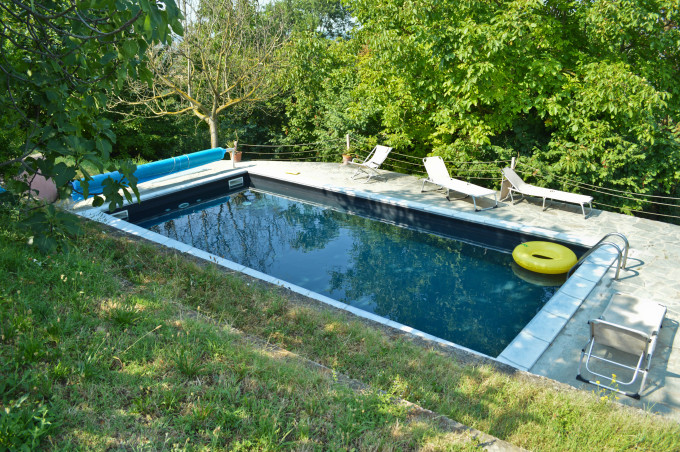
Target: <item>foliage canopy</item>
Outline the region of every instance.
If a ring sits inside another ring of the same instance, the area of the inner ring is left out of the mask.
[[[111,130],[111,123],[101,116],[109,92],[120,90],[127,78],[149,79],[149,72],[145,69],[144,54],[151,42],[169,43],[171,31],[181,34],[180,14],[173,0],[148,1],[118,0],[94,0],[87,2],[75,2],[68,0],[8,0],[0,4],[0,98],[3,114],[0,120],[1,135],[0,164],[5,187],[17,194],[28,191],[28,184],[16,176],[25,172],[31,178],[38,172],[54,181],[61,194],[68,194],[68,184],[79,172],[89,177],[87,165],[93,165],[101,171],[108,165],[115,137]],[[121,203],[123,198],[118,192],[125,185],[112,181],[106,187],[104,196],[115,205]],[[134,190],[134,165],[127,163],[120,168]],[[125,189],[124,195],[131,199],[130,193]],[[96,202],[100,205],[104,201],[100,196]]]
[[[563,178],[552,182],[566,187],[578,182],[644,194],[677,193],[680,176],[680,129],[677,122],[680,109],[680,11],[676,0],[634,2],[601,0],[583,2],[564,0],[461,1],[407,0],[352,0],[349,7],[360,23],[349,41],[307,37],[297,42],[300,61],[295,70],[305,74],[305,84],[295,86],[287,110],[290,120],[285,131],[319,136],[350,132],[379,138],[417,157],[436,153],[454,161],[491,160],[519,155],[537,171],[561,174]],[[610,202],[640,209],[641,202],[619,199]]]

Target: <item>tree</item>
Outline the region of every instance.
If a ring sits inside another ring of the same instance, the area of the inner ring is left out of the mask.
[[[169,46],[158,45],[149,49],[148,56],[153,82],[149,85],[138,83],[131,86],[130,99],[118,99],[123,103],[145,107],[152,115],[161,116],[185,114],[194,114],[209,126],[212,147],[219,147],[220,116],[230,109],[248,110],[256,107],[279,92],[276,75],[284,60],[284,54],[280,51],[286,41],[285,24],[274,14],[265,14],[253,0],[200,0],[197,5],[186,3],[187,11],[184,37]]]
[[[25,193],[29,186],[15,177],[24,171],[33,176],[38,171],[55,182],[61,194],[68,194],[68,184],[78,171],[90,177],[83,165],[88,162],[103,170],[108,161],[115,138],[110,128],[110,122],[100,117],[109,91],[116,92],[128,78],[149,77],[144,65],[144,55],[149,43],[169,43],[171,30],[181,35],[180,13],[172,0],[159,0],[155,2],[127,0],[93,0],[85,3],[72,0],[7,0],[0,3],[0,86],[0,104],[3,114],[0,120],[4,140],[13,145],[0,150],[0,169],[4,178],[3,185],[15,194]],[[118,190],[124,185],[111,180],[103,193],[114,204],[123,202]],[[134,165],[128,164],[119,169],[126,174],[134,191]],[[41,210],[42,219],[34,225],[39,231],[48,219]],[[96,201],[100,205],[105,200],[99,196]]]
[[[347,6],[342,0],[279,0],[269,6],[282,11],[291,32],[303,33],[310,32],[329,39],[348,36],[354,24],[354,20]]]
[[[677,193],[680,176],[680,130],[678,123],[680,96],[680,33],[677,26],[680,15],[676,0],[574,2],[569,0],[448,1],[354,0],[350,6],[362,26],[354,36],[366,43],[366,56],[357,67],[360,82],[353,91],[354,111],[381,110],[382,129],[394,145],[416,149],[422,145],[431,152],[455,160],[506,158],[519,152],[538,169],[548,169],[565,177],[555,182],[567,185],[580,182],[644,194]],[[644,206],[643,202],[619,198],[609,202],[635,209]]]
[[[355,103],[353,93],[360,81],[357,68],[360,57],[361,43],[356,40],[335,39],[331,40],[315,33],[296,34],[290,48],[292,64],[287,68],[287,97],[284,105],[287,118],[275,142],[288,144],[305,143],[319,143],[315,146],[325,158],[337,161],[339,155],[345,148],[345,135],[349,132],[354,138],[362,136],[374,140],[376,135],[381,131],[380,124],[371,113],[377,113],[369,108],[363,109],[353,108]]]

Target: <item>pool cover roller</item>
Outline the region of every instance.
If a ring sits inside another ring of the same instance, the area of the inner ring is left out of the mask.
[[[140,183],[217,161],[223,159],[227,150],[223,148],[214,148],[211,149],[149,163],[138,166],[134,174]],[[93,176],[89,184],[89,195],[99,194],[103,192],[103,182],[109,177],[117,181],[124,180],[124,175],[116,171]],[[84,199],[83,194],[82,183],[85,179],[81,179],[72,182],[72,199],[76,201]]]

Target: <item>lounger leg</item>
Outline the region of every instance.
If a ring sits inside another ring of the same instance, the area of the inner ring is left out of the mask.
[[[437,184],[427,179],[423,179],[423,183],[421,187],[421,193],[426,191],[424,189],[426,183],[429,183],[433,185],[435,185],[438,187],[432,191],[437,191],[444,190],[444,187]]]
[[[590,348],[589,353],[590,353],[594,344],[592,338],[587,345],[582,349],[581,354],[578,370],[577,378],[578,380],[590,383],[590,381],[585,379],[581,376],[581,370],[583,365],[583,361],[586,354],[586,347]]]
[[[498,207],[498,201],[497,196],[498,195],[494,194],[494,201],[495,201],[493,206],[484,208],[477,208],[476,203],[476,199],[477,198],[473,197],[473,201],[475,206],[475,211],[483,211],[493,209]]]
[[[636,399],[640,400],[640,393],[643,391],[651,362],[649,354],[642,353],[635,368],[626,365],[618,364],[603,358],[592,354],[594,345],[594,339],[591,339],[587,345],[582,351],[578,369],[577,380],[597,386]],[[630,381],[621,383],[622,385],[626,386],[634,383],[637,378],[638,374],[642,373],[642,378],[641,385],[638,391],[634,393],[624,391],[616,387],[609,386],[600,382],[587,379],[583,377],[581,372],[584,361],[585,354],[587,354],[587,358],[585,362],[586,371],[593,375],[603,378],[609,378],[609,376],[601,374],[590,369],[589,364],[591,358],[600,360],[634,371],[633,375]],[[647,359],[647,366],[643,370],[642,365],[645,359]]]
[[[586,217],[592,213],[592,204],[593,203],[589,202],[589,210],[588,215],[585,212],[584,204],[586,203],[581,204],[582,209],[583,211],[584,219],[588,218]]]
[[[646,380],[648,375],[648,369],[647,369],[642,372],[642,378],[641,385],[637,393],[638,395],[643,392],[644,389],[646,384]]]
[[[384,177],[376,170],[378,169],[368,168],[368,174],[369,176],[366,182],[370,181],[372,178],[377,179],[384,180]]]
[[[367,177],[366,183],[375,177],[376,178],[381,177],[377,171],[370,167],[364,166],[359,166],[351,177],[352,180],[355,180],[360,177]]]
[[[466,198],[470,196],[471,195],[467,195],[457,198],[450,198],[450,191],[448,188],[447,191],[446,196],[447,200],[451,201],[452,199],[455,200],[461,200]]]

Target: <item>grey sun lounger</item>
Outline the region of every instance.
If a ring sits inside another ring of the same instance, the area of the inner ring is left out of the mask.
[[[593,198],[590,196],[571,193],[532,185],[524,182],[516,173],[513,169],[507,167],[502,170],[504,178],[510,183],[509,194],[511,198],[511,202],[514,204],[513,192],[521,194],[523,196],[529,196],[538,197],[543,199],[543,210],[546,210],[546,199],[562,201],[563,202],[577,204],[581,206],[584,217],[585,219],[587,216],[583,205],[588,204],[590,209],[589,214],[592,212],[592,202]]]
[[[379,178],[381,177],[377,170],[384,162],[392,149],[391,147],[380,145],[376,145],[363,162],[357,159],[353,159],[350,163],[359,166],[351,178],[354,179],[361,176],[367,176],[366,183],[373,178]]]
[[[446,190],[446,198],[450,201],[451,199],[449,195],[450,191],[454,191],[466,195],[456,199],[463,199],[469,197],[473,199],[475,211],[487,210],[497,207],[498,203],[496,191],[463,181],[451,178],[444,162],[442,158],[438,156],[424,158],[423,160],[428,176],[423,182],[421,189],[421,193],[424,191],[425,183],[430,183],[436,185]],[[479,209],[476,204],[476,198],[494,195],[494,205],[490,207]]]
[[[645,386],[652,358],[667,309],[664,305],[616,292],[612,297],[607,307],[599,319],[590,320],[590,339],[586,347],[582,350],[577,379],[592,384],[638,399]],[[603,369],[620,369],[632,375],[628,381],[620,380],[618,374],[614,386],[608,386],[599,381],[588,380],[582,376],[582,368],[585,359],[585,370],[592,375],[608,380],[612,379],[611,373],[605,374]],[[620,390],[618,386],[630,386],[636,381],[639,375],[643,375],[639,390],[633,393]]]

